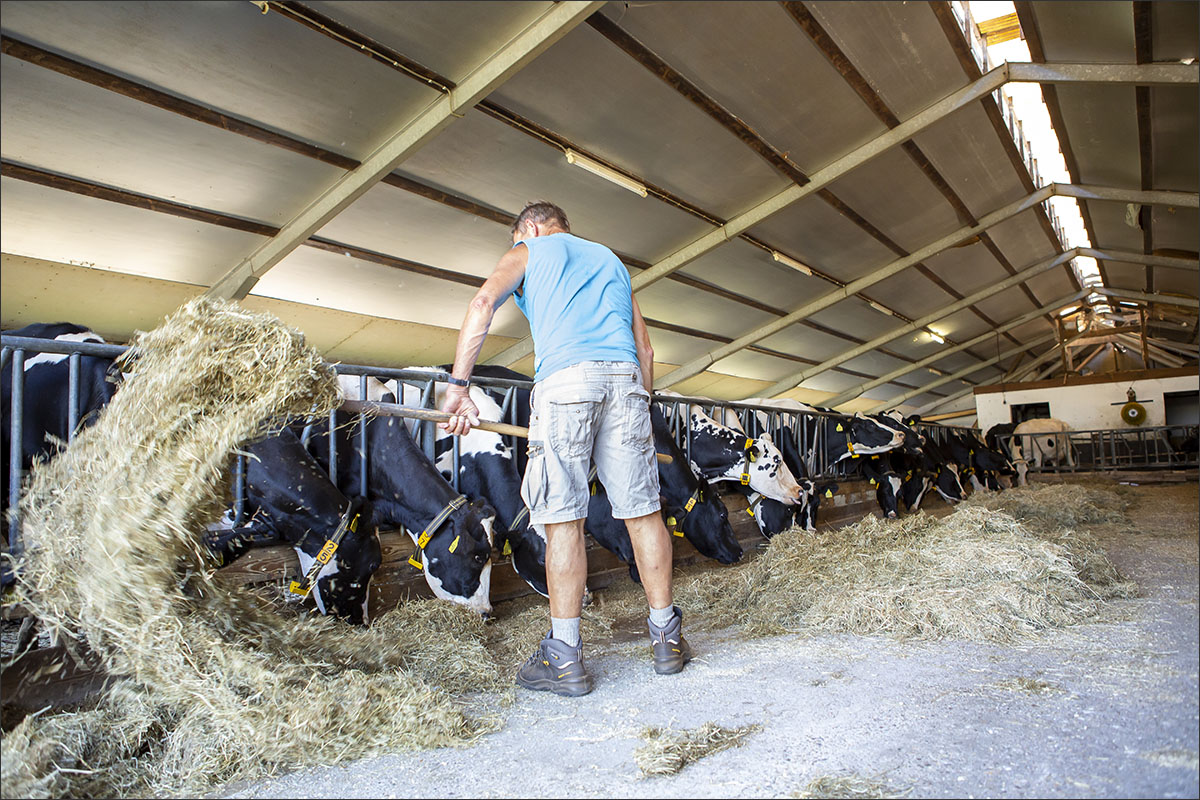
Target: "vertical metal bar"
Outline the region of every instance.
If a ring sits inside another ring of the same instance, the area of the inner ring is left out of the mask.
[[[336,409],[329,411],[328,418],[328,436],[329,458],[329,471],[330,479],[336,486],[337,482],[338,468],[337,464],[338,454],[335,434],[336,422]]]
[[[242,524],[245,508],[245,495],[246,463],[244,454],[239,453],[235,456],[234,467],[234,518],[233,525],[236,527]]]
[[[80,361],[81,357],[79,353],[72,353],[68,359],[68,442],[72,441],[75,437],[80,417]]]
[[[420,444],[428,459],[432,463],[436,463],[436,435],[435,422],[419,422],[416,427],[420,432]],[[422,391],[421,402],[421,408],[433,408],[434,392],[434,380],[427,380]]]
[[[365,497],[369,494],[368,489],[368,454],[367,431],[367,419],[365,413],[360,413],[358,421],[359,429],[360,469],[359,476],[360,482],[359,486],[361,496]],[[368,376],[362,375],[360,379],[360,398],[367,399]]]
[[[455,492],[459,492],[460,448],[461,436],[451,436],[451,453],[452,457],[451,472],[451,485]]]
[[[301,435],[301,442],[303,447],[307,450],[311,440],[315,423],[309,422],[303,427]]]
[[[686,431],[685,448],[685,452],[690,465],[693,460],[691,459],[692,441],[692,420],[690,412],[690,408],[685,408],[682,413],[686,422],[685,431]],[[676,403],[677,409],[680,403]]]
[[[21,349],[13,350],[10,410],[11,415],[10,424],[9,483],[8,487],[10,523],[8,539],[10,554],[15,557],[23,553],[23,545],[20,535],[20,511],[19,504],[22,473],[23,440],[24,370],[25,351]]]
[[[509,387],[505,392],[500,412],[500,420],[509,419],[510,424],[517,424],[516,408],[515,407],[516,387]],[[503,439],[513,451],[517,449],[516,435],[509,435]]]

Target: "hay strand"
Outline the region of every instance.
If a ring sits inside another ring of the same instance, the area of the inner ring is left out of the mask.
[[[734,728],[725,728],[713,722],[707,722],[697,728],[677,730],[649,727],[643,730],[641,735],[648,743],[634,751],[634,759],[644,777],[659,776],[676,774],[687,765],[707,756],[741,745],[747,737],[761,729],[761,725],[755,724]]]

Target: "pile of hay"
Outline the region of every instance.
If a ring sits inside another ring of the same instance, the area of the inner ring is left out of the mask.
[[[761,725],[756,724],[733,728],[725,728],[713,722],[707,722],[697,728],[676,731],[651,727],[645,728],[641,735],[648,743],[634,752],[634,759],[644,777],[670,775],[677,773],[687,765],[707,756],[742,744],[747,737],[761,729]]]
[[[205,524],[218,516],[227,502],[230,453],[291,415],[322,414],[338,403],[335,377],[301,335],[269,315],[248,313],[234,304],[198,299],[180,309],[155,330],[138,336],[124,361],[125,383],[97,422],[56,459],[33,469],[22,504],[26,547],[21,601],[66,643],[93,650],[110,674],[121,678],[93,710],[27,718],[3,740],[3,796],[107,796],[196,794],[231,780],[258,777],[288,768],[408,749],[468,742],[497,723],[492,718],[471,718],[451,692],[499,686],[478,616],[441,604],[410,604],[367,633],[316,617],[285,619],[254,595],[227,591],[213,582],[213,565],[200,540]]]
[[[750,635],[827,631],[927,639],[950,637],[972,640],[1008,641],[1028,632],[1072,624],[1097,613],[1102,598],[1133,596],[1137,587],[1123,580],[1092,538],[1083,531],[1026,525],[1010,515],[968,505],[941,519],[921,513],[891,521],[869,516],[853,526],[811,534],[797,530],[777,535],[758,558],[733,570],[709,572],[676,585],[676,602],[686,611],[689,627],[719,627],[738,620]]]
[[[1046,484],[1026,486],[1000,492],[976,492],[964,501],[964,506],[973,506],[1006,513],[1022,522],[1048,529],[1086,525],[1124,522],[1127,503],[1121,493],[1114,490],[1073,484]]]

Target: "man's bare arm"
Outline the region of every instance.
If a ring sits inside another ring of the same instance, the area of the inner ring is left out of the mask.
[[[528,256],[528,247],[519,244],[505,253],[492,273],[471,300],[461,327],[451,374],[458,379],[469,379],[489,330],[496,311],[521,284],[524,277]],[[469,388],[448,385],[443,411],[453,415],[450,421],[441,426],[451,433],[465,436],[478,421],[478,410],[469,397]]]
[[[635,296],[632,300],[633,316],[633,332],[643,383],[648,392],[653,393],[653,351],[648,331]]]

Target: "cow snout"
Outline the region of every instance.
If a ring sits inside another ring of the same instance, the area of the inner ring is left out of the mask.
[[[486,625],[492,622],[492,614],[490,610],[486,610],[484,611],[480,611],[480,615],[482,620]]]

